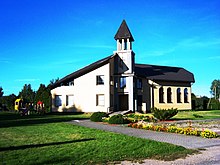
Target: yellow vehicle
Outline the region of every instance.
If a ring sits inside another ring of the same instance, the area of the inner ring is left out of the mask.
[[[15,105],[14,109],[17,111],[19,111],[20,108],[22,108],[22,104],[23,100],[21,99],[16,99],[15,101]]]

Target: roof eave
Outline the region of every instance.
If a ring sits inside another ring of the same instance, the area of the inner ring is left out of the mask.
[[[81,76],[98,68],[99,67],[100,67],[110,62],[108,61],[115,55],[111,55],[103,59],[97,61],[89,65],[74,72],[64,77],[51,86],[51,89],[53,89],[57,87],[61,86],[62,83],[66,83],[72,81],[77,78]]]

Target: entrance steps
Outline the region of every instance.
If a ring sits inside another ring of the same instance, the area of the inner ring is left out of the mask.
[[[116,115],[120,114],[123,115],[130,113],[132,113],[132,110],[127,110],[125,111],[118,111],[110,113],[109,114],[110,117]]]

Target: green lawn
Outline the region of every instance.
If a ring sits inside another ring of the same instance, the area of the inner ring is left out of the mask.
[[[188,154],[194,153],[197,151],[186,149],[182,147],[169,144],[152,141],[109,132],[76,126],[63,122],[74,119],[80,120],[84,118],[88,118],[88,115],[56,115],[34,116],[27,116],[21,117],[17,114],[9,113],[0,113],[0,160],[1,164],[46,164],[105,164],[108,162],[112,162],[126,160],[140,160],[148,158],[167,160],[172,160],[177,158],[184,157]]]
[[[177,115],[172,118],[172,119],[177,120],[197,120],[212,119],[220,119],[220,110],[208,110],[204,111],[179,111]]]

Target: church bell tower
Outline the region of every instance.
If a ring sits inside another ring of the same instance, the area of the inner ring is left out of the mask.
[[[116,69],[117,68],[118,68],[115,83],[118,83],[119,85],[115,87],[115,101],[117,104],[117,109],[121,111],[127,110],[131,110],[133,111],[135,110],[134,89],[134,68],[135,60],[134,56],[135,56],[134,52],[132,50],[132,44],[134,40],[134,39],[129,29],[125,20],[123,20],[114,38],[116,40],[117,44],[117,50],[113,53],[119,56],[118,60]]]
[[[129,29],[125,20],[123,20],[114,38],[117,42],[117,50],[113,52],[116,53],[117,53],[127,67],[129,69],[124,73],[128,74],[130,73],[131,75],[134,71],[134,52],[132,50],[132,43],[134,40],[134,39]]]

